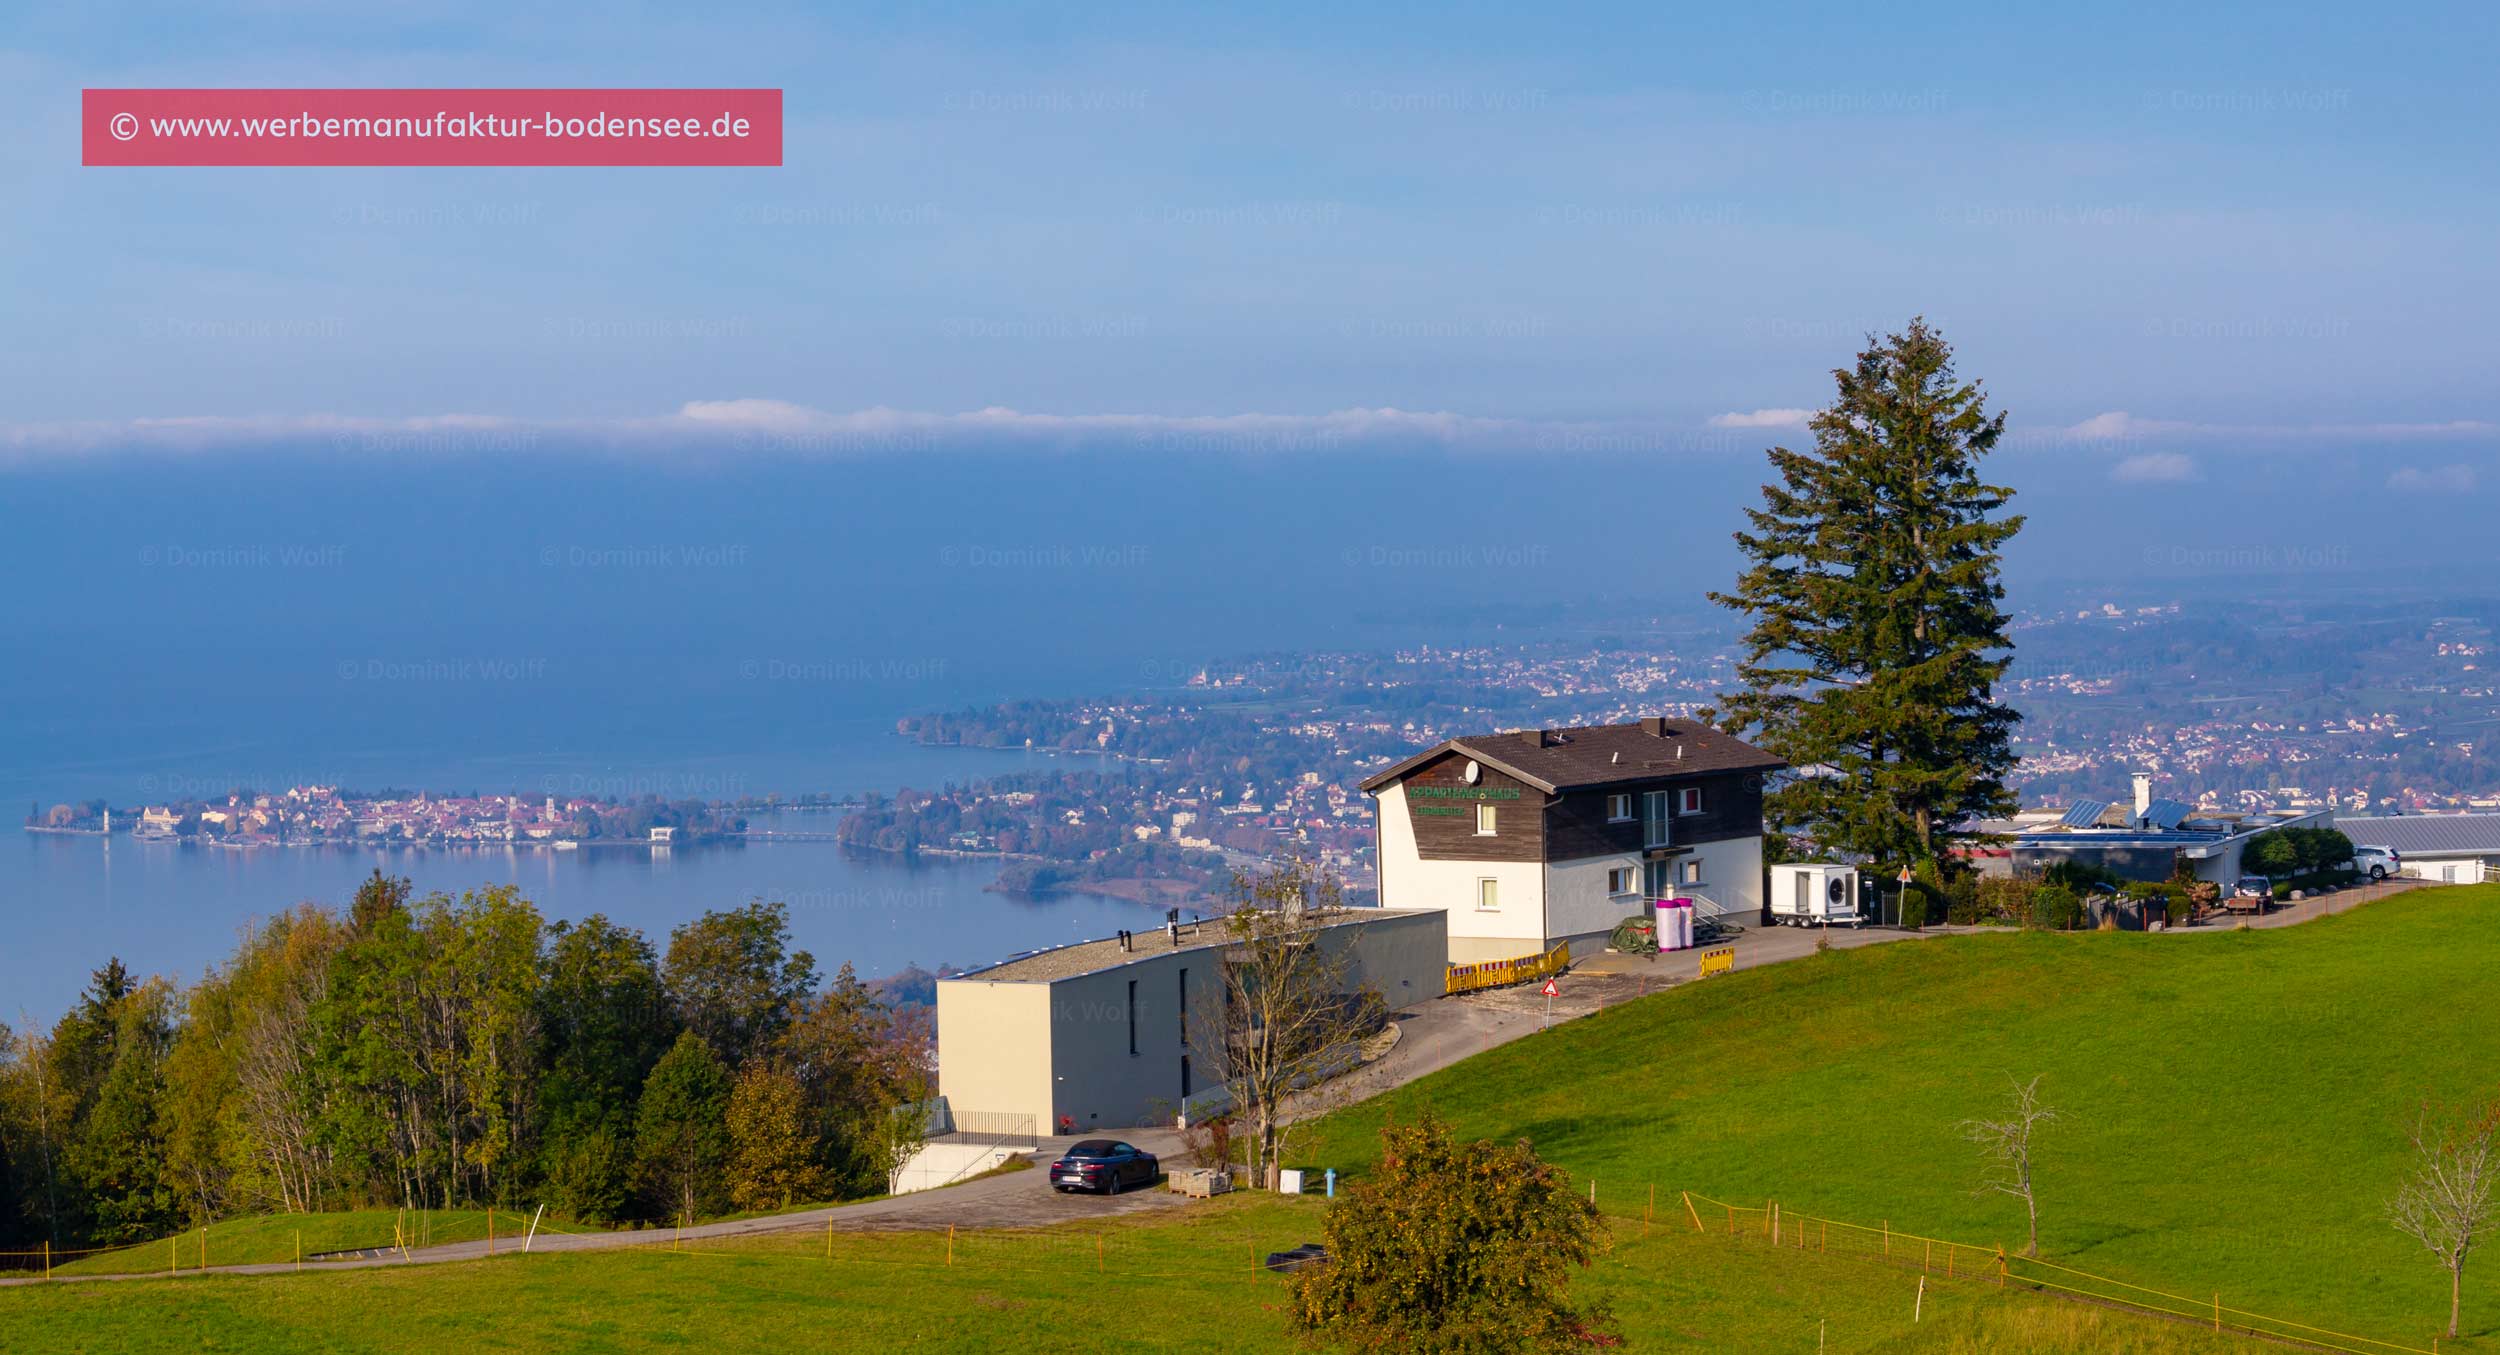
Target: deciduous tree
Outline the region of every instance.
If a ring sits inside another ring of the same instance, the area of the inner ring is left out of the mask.
[[[638,1175],[651,1202],[686,1221],[714,1210],[721,1196],[722,1175],[731,1145],[724,1121],[731,1094],[730,1073],[702,1039],[690,1031],[683,1033],[653,1069],[643,1089],[638,1107],[635,1155]]]
[[[1267,1188],[1276,1185],[1291,1123],[1287,1102],[1292,1094],[1355,1063],[1363,1040],[1381,1028],[1383,999],[1360,982],[1350,949],[1326,936],[1326,927],[1343,905],[1342,880],[1297,858],[1256,875],[1236,873],[1228,890],[1221,948],[1214,957],[1217,972],[1204,984],[1189,1016],[1186,1032],[1196,1065],[1217,1075],[1231,1102],[1229,1112],[1243,1130],[1249,1174]]]
[[[1603,1305],[1572,1306],[1567,1292],[1571,1270],[1588,1266],[1610,1241],[1597,1210],[1523,1140],[1509,1145],[1458,1142],[1446,1125],[1430,1119],[1383,1128],[1384,1153],[1377,1172],[1351,1185],[1329,1212],[1323,1229],[1328,1260],[1297,1279],[1294,1314],[1303,1328],[1351,1349],[1400,1355],[1512,1355],[1516,1352],[1575,1351],[1614,1341],[1612,1320]]]
[[[2414,1165],[2387,1209],[2391,1224],[2419,1243],[2448,1271],[2451,1281],[2451,1305],[2447,1334],[2451,1340],[2459,1336],[2463,1271],[2471,1254],[2500,1216],[2500,1112],[2500,1101],[2464,1112],[2444,1112],[2425,1104],[2408,1133]]]
[[[729,1198],[739,1208],[749,1210],[787,1208],[790,1202],[819,1194],[823,1173],[805,1113],[804,1092],[794,1074],[761,1058],[740,1070],[725,1112],[730,1151],[726,1172]]]
[[[769,1045],[790,1023],[795,1008],[817,984],[817,972],[811,954],[788,949],[788,913],[783,903],[758,901],[733,909],[709,912],[672,932],[666,959],[665,984],[684,1025],[704,1039],[723,1060],[735,1066],[752,1052]]]
[[[1996,1119],[1975,1118],[1962,1121],[1960,1128],[1967,1139],[1981,1148],[1987,1171],[1976,1193],[2004,1193],[2023,1201],[2027,1215],[2027,1242],[2023,1255],[2039,1255],[2039,1213],[2034,1185],[2036,1137],[2040,1127],[2061,1118],[2056,1110],[2046,1105],[2039,1097],[2039,1075],[2027,1083],[2011,1082],[2012,1092],[2006,1112]]]

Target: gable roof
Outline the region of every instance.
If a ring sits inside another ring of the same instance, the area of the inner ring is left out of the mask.
[[[1773,771],[1788,765],[1782,760],[1694,719],[1651,717],[1637,722],[1571,728],[1516,731],[1448,740],[1378,772],[1361,783],[1361,789],[1372,794],[1442,756],[1455,752],[1493,767],[1548,794],[1686,775],[1739,771]]]
[[[2383,846],[2407,854],[2500,854],[2500,814],[2467,813],[2336,817],[2333,825],[2358,846]]]

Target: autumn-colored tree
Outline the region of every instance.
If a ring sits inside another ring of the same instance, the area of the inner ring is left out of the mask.
[[[1561,1171],[1543,1162],[1525,1140],[1509,1145],[1458,1141],[1446,1124],[1429,1117],[1412,1124],[1392,1123],[1382,1130],[1384,1152],[1378,1173],[1351,1186],[1329,1212],[1323,1233],[1329,1259],[1299,1277],[1294,1312],[1301,1328],[1357,1351],[1422,1355],[1514,1355],[1518,1352],[1578,1350],[1613,1339],[1613,1322],[1602,1304],[1573,1307],[1566,1294],[1571,1270],[1588,1266],[1611,1241],[1594,1206],[1575,1192]]]
[[[794,1074],[767,1061],[756,1060],[740,1072],[728,1102],[726,1124],[731,1147],[726,1175],[730,1200],[741,1210],[785,1209],[792,1201],[820,1195],[822,1173],[816,1162],[816,1146],[807,1128],[804,1091]]]

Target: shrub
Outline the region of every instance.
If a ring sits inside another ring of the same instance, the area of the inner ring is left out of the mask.
[[[2030,912],[2030,898],[2034,887],[2030,882],[2010,877],[1991,877],[1979,882],[1978,908],[1979,920],[2012,924],[2027,920]]]
[[[2031,893],[2030,925],[2041,930],[2071,930],[2077,925],[2081,912],[2081,902],[2073,892],[2059,885],[2042,885]]]
[[[1563,1173],[1540,1160],[1525,1139],[1509,1145],[1457,1142],[1447,1125],[1429,1118],[1417,1124],[1390,1124],[1381,1131],[1385,1151],[1375,1178],[1354,1184],[1329,1211],[1323,1228],[1328,1261],[1304,1271],[1295,1284],[1294,1317],[1307,1332],[1355,1349],[1433,1352],[1573,1351],[1620,1342],[1604,1307],[1572,1308],[1565,1293],[1571,1269],[1587,1267],[1611,1239],[1595,1207],[1574,1191]]]
[[[2166,903],[2166,920],[2170,926],[2184,926],[2192,919],[2195,905],[2186,889],[2172,891],[2163,897]]]
[[[1980,886],[1978,874],[1971,871],[1965,871],[1952,878],[1946,887],[1944,915],[1947,922],[1956,925],[1972,925],[1978,921],[1980,914]]]
[[[1904,892],[1900,904],[1900,925],[1909,930],[1921,930],[1928,922],[1928,896],[1924,891],[1912,889]]]

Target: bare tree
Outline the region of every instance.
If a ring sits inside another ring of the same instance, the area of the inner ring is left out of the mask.
[[[2495,1183],[2500,1183],[2500,1101],[2463,1114],[2442,1113],[2427,1104],[2420,1109],[2408,1137],[2414,1151],[2413,1170],[2387,1207],[2390,1223],[2423,1245],[2451,1276],[2451,1308],[2447,1336],[2458,1337],[2462,1272],[2483,1231],[2494,1223],[2500,1204],[2495,1198]]]
[[[1326,936],[1331,923],[1342,921],[1343,887],[1340,879],[1297,858],[1254,876],[1236,873],[1229,889],[1217,981],[1205,987],[1189,1021],[1188,1042],[1199,1064],[1220,1079],[1246,1150],[1246,1164],[1253,1180],[1270,1189],[1277,1183],[1291,1119],[1286,1102],[1295,1091],[1356,1063],[1362,1042],[1382,1024],[1381,998],[1358,983],[1350,944]]]
[[[2034,1142],[2038,1127],[2059,1119],[2059,1113],[2039,1100],[2039,1075],[2026,1084],[2014,1081],[2009,1074],[2012,1096],[2006,1117],[1998,1119],[1967,1119],[1959,1125],[1966,1139],[1980,1146],[1988,1165],[1984,1180],[1974,1193],[2004,1193],[2022,1200],[2027,1209],[2028,1239],[2023,1256],[2038,1256],[2038,1211],[2034,1185]]]

